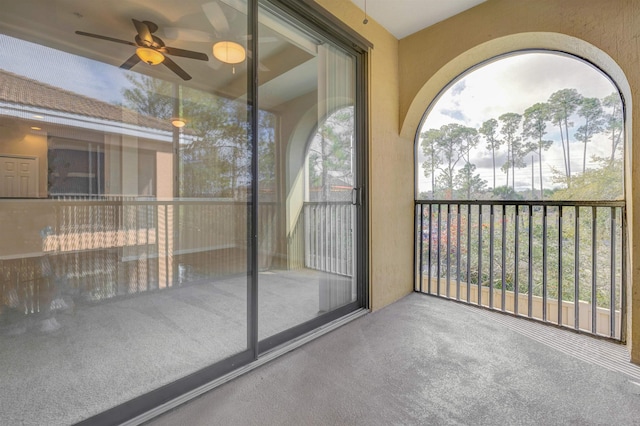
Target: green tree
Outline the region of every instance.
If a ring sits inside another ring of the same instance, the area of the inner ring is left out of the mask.
[[[515,167],[525,167],[524,158],[526,154],[526,150],[522,144],[522,139],[518,136],[520,132],[519,130],[522,116],[516,113],[506,113],[501,115],[498,119],[502,124],[500,132],[504,138],[502,140],[507,149],[507,159],[501,169],[506,173],[507,177],[506,185],[508,186],[509,174],[509,168],[511,168],[512,174],[512,188],[515,192]]]
[[[573,123],[569,121],[570,116],[576,111],[580,104],[582,97],[575,89],[562,89],[553,93],[549,98],[548,103],[550,107],[552,120],[553,124],[559,127],[563,152],[567,186],[571,186],[571,163],[570,150],[569,127],[573,127]]]
[[[493,189],[493,193],[498,199],[505,200],[519,200],[523,199],[522,195],[516,192],[512,187],[508,185],[504,185]]]
[[[501,145],[501,140],[497,138],[498,125],[498,121],[494,119],[489,119],[483,123],[478,132],[483,135],[487,143],[486,149],[490,150],[492,154],[493,170],[493,187],[491,188],[496,188],[496,151]]]
[[[470,163],[466,163],[457,173],[454,179],[454,186],[460,197],[469,200],[478,198],[486,190],[487,182],[481,178],[479,174],[474,174],[476,166]]]
[[[174,83],[150,77],[140,74],[126,74],[125,76],[132,86],[123,90],[124,106],[134,110],[141,114],[165,120],[170,119],[173,115],[174,104],[173,99]]]
[[[544,199],[543,177],[542,170],[542,150],[548,150],[554,141],[543,139],[547,133],[546,129],[547,123],[551,118],[549,107],[547,103],[537,103],[526,109],[524,113],[523,132],[523,136],[531,141],[531,150],[537,153],[539,160],[540,199]]]
[[[609,138],[611,142],[611,151],[610,162],[614,161],[617,150],[622,147],[623,121],[623,117],[622,102],[618,93],[614,92],[609,95],[602,100],[602,105],[606,110],[604,120],[604,130],[609,134]]]
[[[465,136],[467,132],[466,127],[456,123],[441,126],[442,137],[438,141],[438,149],[442,159],[440,169],[442,173],[439,180],[442,189],[446,191],[446,198],[449,199],[452,197],[454,172],[459,161],[467,156],[467,148]]]
[[[574,135],[576,139],[584,144],[583,161],[583,174],[586,170],[587,145],[594,135],[602,131],[604,122],[603,111],[599,98],[582,98],[577,112],[580,117],[584,118],[584,124],[577,129],[577,133]]]
[[[330,115],[319,127],[311,144],[309,156],[311,181],[321,188],[322,200],[327,201],[331,199],[331,190],[330,177],[340,179],[349,184],[353,184],[351,155],[354,127],[353,107],[347,107],[339,110]]]
[[[186,120],[187,125],[182,131],[186,137],[182,138],[178,153],[178,161],[180,180],[179,192],[181,196],[216,196],[239,197],[239,185],[248,186],[250,170],[250,148],[248,144],[248,122],[245,104],[187,87],[179,86],[173,83],[137,74],[127,76],[132,86],[123,90],[124,105],[142,114],[168,121],[171,117],[179,115]]]
[[[444,132],[438,129],[430,129],[425,132],[421,133],[421,144],[423,152],[426,158],[422,165],[424,172],[426,178],[431,178],[431,198],[434,199],[436,185],[435,184],[436,171],[439,167],[441,162],[439,147],[441,144],[441,140],[444,136]]]

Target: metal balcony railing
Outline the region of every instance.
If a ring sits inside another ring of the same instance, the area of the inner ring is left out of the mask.
[[[625,337],[626,217],[624,201],[605,202],[503,201],[415,201],[416,231],[416,291],[464,302],[624,341]]]
[[[305,252],[305,268],[351,277],[353,273],[353,245],[352,236],[353,210],[351,202],[305,202],[304,206]]]

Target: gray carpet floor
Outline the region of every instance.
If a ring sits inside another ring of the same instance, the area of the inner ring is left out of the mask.
[[[84,419],[191,373],[241,351],[246,348],[247,277],[241,276],[136,295],[128,298],[89,305],[76,305],[74,310],[54,315],[60,329],[42,331],[42,319],[30,318],[0,331],[0,425],[65,425]],[[319,288],[325,274],[305,270],[301,271],[279,271],[259,273],[259,336],[264,338],[316,317],[319,312]]]
[[[519,319],[503,320],[506,316],[423,295],[412,294],[396,303],[352,322],[206,394],[150,422],[149,426],[198,425],[558,425],[640,425],[640,368],[609,355],[625,353],[625,347]],[[524,325],[522,333],[518,331],[517,323]],[[623,368],[613,368],[617,362]]]

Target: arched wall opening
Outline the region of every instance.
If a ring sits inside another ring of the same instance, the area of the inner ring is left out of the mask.
[[[623,104],[619,89],[611,78],[588,61],[563,52],[536,49],[512,52],[492,58],[467,70],[444,87],[425,112],[416,137],[415,157],[416,161],[416,199],[446,199],[605,200],[624,200],[623,159],[624,155]]]
[[[449,83],[468,70],[502,55],[530,49],[563,52],[583,59],[591,63],[608,75],[617,86],[624,102],[624,124],[625,146],[624,160],[625,166],[625,199],[627,199],[627,216],[632,218],[633,212],[632,200],[633,184],[631,177],[632,140],[631,136],[632,122],[631,88],[622,70],[609,55],[591,44],[577,38],[557,33],[536,33],[515,34],[494,39],[476,46],[460,54],[433,74],[417,92],[410,102],[406,115],[402,116],[400,132],[403,137],[416,141],[424,113],[432,103],[436,101],[440,93],[448,87]],[[628,296],[625,308],[631,313],[632,302],[631,273],[628,273],[625,283]],[[630,222],[623,237],[631,242],[632,226]],[[630,242],[626,258],[627,266],[631,265],[632,254]],[[628,314],[626,325],[630,329],[632,316]]]

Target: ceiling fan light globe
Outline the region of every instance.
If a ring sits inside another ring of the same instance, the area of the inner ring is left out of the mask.
[[[157,65],[163,62],[165,58],[163,54],[153,49],[145,47],[140,47],[136,49],[136,53],[140,59],[148,64],[153,65]]]
[[[230,41],[221,41],[213,44],[213,54],[215,58],[222,62],[230,64],[237,64],[243,62],[246,58],[246,52],[243,46],[237,43]]]
[[[186,121],[182,118],[178,117],[176,118],[172,118],[171,123],[174,127],[179,128],[181,128],[185,126],[186,125]]]

